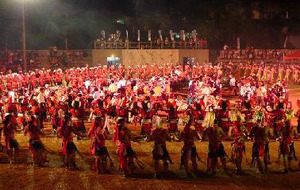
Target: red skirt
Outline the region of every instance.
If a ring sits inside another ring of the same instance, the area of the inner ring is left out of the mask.
[[[195,121],[195,127],[196,131],[200,132],[199,131],[201,132],[204,131],[204,127],[202,126],[202,122],[199,122]]]
[[[221,121],[220,125],[221,127],[224,131],[228,131],[228,130],[230,126],[230,121]]]
[[[169,122],[169,132],[177,132],[178,130],[178,122]]]
[[[80,121],[73,121],[73,126],[77,132],[86,132],[86,129],[83,121],[79,120]]]
[[[284,126],[284,122],[282,121],[280,122],[276,122],[275,126],[275,130],[277,131],[281,131],[279,130]]]
[[[74,142],[70,141],[72,142],[68,141],[63,141],[62,145],[63,147],[63,155],[65,155],[66,157],[66,155],[76,151],[77,149],[76,144],[75,146]]]
[[[253,122],[249,122],[245,125],[247,126],[247,130],[249,133],[252,129],[254,125],[254,123]]]
[[[142,129],[146,135],[150,135],[152,128],[152,124],[150,123],[143,123],[142,125]]]

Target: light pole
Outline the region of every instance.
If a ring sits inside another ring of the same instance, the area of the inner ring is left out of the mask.
[[[23,62],[24,70],[27,71],[27,64],[26,49],[26,33],[25,18],[26,20],[25,15],[25,0],[22,0],[22,42],[23,58]]]

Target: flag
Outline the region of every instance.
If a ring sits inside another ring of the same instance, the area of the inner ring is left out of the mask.
[[[173,41],[174,41],[174,35],[173,30],[170,30],[170,40]]]
[[[104,40],[105,38],[105,30],[101,30],[101,35]]]
[[[288,47],[287,46],[288,40],[288,36],[286,36],[284,43],[284,48]]]
[[[148,41],[151,41],[151,30],[148,30]]]
[[[119,40],[121,36],[121,31],[120,30],[116,30],[116,39]]]
[[[128,30],[126,30],[126,38],[127,42],[129,38],[128,35]]]
[[[137,41],[140,41],[140,30],[138,30],[138,36]]]
[[[193,30],[192,33],[192,38],[194,42],[197,40],[197,34],[196,30]]]
[[[183,41],[185,41],[185,31],[184,30],[180,30],[180,39]]]
[[[237,50],[240,51],[240,38],[238,36],[237,41]]]
[[[161,41],[163,41],[162,32],[162,30],[158,30],[158,34]]]

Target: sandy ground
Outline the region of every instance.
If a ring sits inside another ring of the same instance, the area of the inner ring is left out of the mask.
[[[245,175],[236,175],[234,165],[228,162],[228,168],[225,172],[222,168],[218,169],[216,178],[205,173],[206,167],[205,161],[207,157],[207,142],[197,142],[197,150],[203,162],[198,162],[199,173],[196,174],[196,178],[192,179],[186,177],[184,170],[179,170],[180,158],[181,142],[171,142],[167,144],[169,152],[175,164],[170,166],[170,172],[164,175],[163,179],[153,179],[152,148],[154,143],[145,142],[141,142],[141,144],[133,143],[133,149],[136,151],[139,158],[146,166],[145,170],[137,169],[137,174],[129,178],[125,178],[117,172],[118,162],[116,152],[116,147],[111,141],[107,141],[107,146],[115,165],[111,174],[103,175],[97,174],[90,169],[93,162],[93,158],[89,149],[90,141],[87,139],[79,141],[75,140],[75,143],[84,156],[84,158],[77,156],[77,164],[80,169],[73,171],[66,171],[62,164],[62,158],[59,153],[61,150],[61,141],[51,135],[51,126],[46,122],[46,135],[42,140],[48,149],[56,153],[54,154],[48,154],[50,161],[47,167],[41,168],[35,167],[31,165],[31,156],[28,147],[28,137],[21,134],[17,134],[17,139],[20,145],[21,150],[19,163],[12,165],[8,164],[8,158],[4,152],[0,152],[0,189],[65,189],[141,189],[156,189],[165,190],[170,189],[174,190],[181,189],[227,189],[300,189],[300,168],[297,161],[292,162],[293,171],[288,174],[282,174],[283,165],[282,161],[276,162],[277,159],[278,143],[274,141],[270,141],[270,147],[271,159],[270,172],[266,174],[258,174],[255,168],[251,168],[244,158],[243,163]],[[300,88],[293,86],[290,92],[293,104],[296,105],[296,99],[300,97]],[[249,163],[251,158],[251,143],[246,143],[246,156]],[[295,146],[297,155],[300,159],[300,141],[296,141]],[[230,142],[224,142],[226,152],[230,155]],[[133,133],[139,133],[136,129]],[[87,123],[88,128],[91,123]]]

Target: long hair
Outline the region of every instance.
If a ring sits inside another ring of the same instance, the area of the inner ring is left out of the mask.
[[[29,131],[33,131],[35,127],[36,125],[37,127],[37,121],[35,117],[31,115],[30,117],[30,121],[28,123],[28,129]]]
[[[142,103],[142,107],[145,112],[149,109],[148,108],[147,102],[143,101]]]
[[[202,108],[201,104],[197,102],[195,105],[197,111],[201,110]]]
[[[62,121],[61,130],[61,135],[66,138],[67,138],[67,129],[69,126],[68,127],[68,123],[70,120],[70,116],[69,115],[65,115],[65,116]]]
[[[225,100],[223,100],[221,104],[221,106],[222,110],[226,110],[228,106],[228,102]]]
[[[192,124],[193,122],[191,117],[186,124],[183,131],[186,133],[189,131]]]
[[[10,123],[12,119],[12,115],[7,115],[4,120],[3,125],[4,123],[4,127],[7,127],[9,123]]]
[[[12,120],[12,115],[7,115],[4,120],[3,125],[3,132],[5,136],[8,135],[8,127],[10,123]]]
[[[124,125],[124,121],[125,121],[123,118],[118,120],[116,125],[114,129],[113,140],[113,142],[115,142],[119,140],[120,138],[121,131]]]
[[[97,104],[98,106],[98,108],[102,109],[103,107],[104,102],[102,100],[98,100]]]

